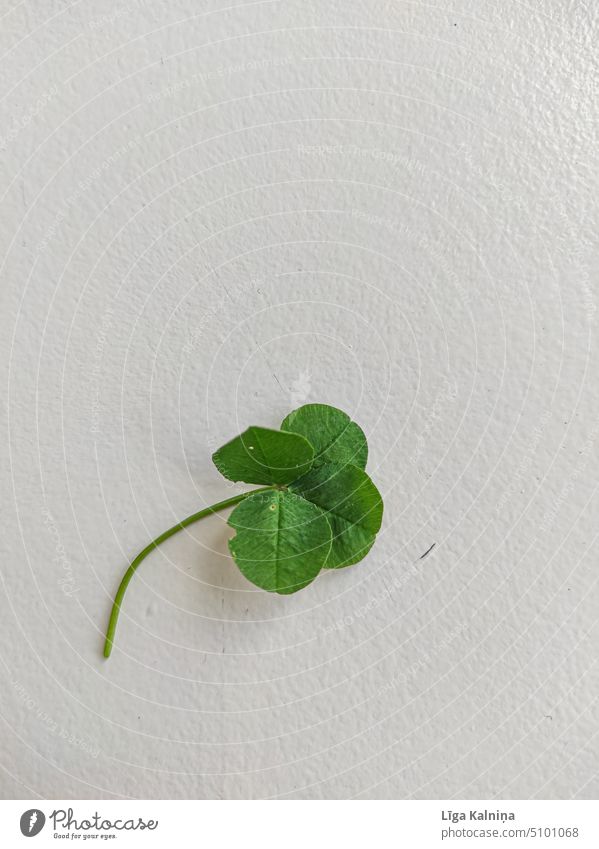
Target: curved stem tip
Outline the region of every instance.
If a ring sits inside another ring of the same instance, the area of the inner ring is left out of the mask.
[[[122,601],[130,581],[141,562],[159,545],[167,539],[186,527],[207,516],[238,503],[248,496],[258,492],[270,490],[270,486],[239,494],[196,512],[162,533],[146,546],[133,560],[125,573],[122,579],[115,597],[109,621],[104,647],[104,657],[109,658],[114,642],[114,638]]]

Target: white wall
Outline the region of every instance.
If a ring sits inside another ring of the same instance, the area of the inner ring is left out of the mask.
[[[596,673],[598,481],[596,80],[599,7],[591,3],[547,0],[433,4],[384,0],[264,0],[257,2],[2,0],[1,259],[3,473],[1,665],[3,795],[19,797],[590,797],[598,795]],[[245,581],[227,555],[225,515],[209,519],[171,541],[146,561],[129,590],[113,658],[101,659],[102,631],[127,558],[174,521],[233,492],[210,463],[212,449],[252,422],[275,427],[289,410],[310,399],[342,406],[368,430],[371,473],[384,494],[387,514],[378,543],[363,564],[322,578],[292,598],[264,594]]]

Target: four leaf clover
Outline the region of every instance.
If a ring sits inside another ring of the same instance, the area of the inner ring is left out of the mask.
[[[144,558],[161,542],[197,520],[226,507],[237,505],[227,523],[237,532],[229,543],[229,549],[240,570],[248,580],[264,590],[285,595],[296,592],[311,583],[323,569],[339,569],[356,563],[364,558],[374,543],[383,515],[383,500],[365,469],[368,453],[366,437],[360,427],[339,409],[323,404],[306,404],[284,418],[280,430],[252,426],[217,450],[212,458],[222,476],[232,481],[263,485],[259,489],[243,493],[199,511],[163,533],[141,551],[125,573],[113,605],[104,650],[106,658],[110,655],[123,596],[134,572]]]
[[[272,491],[251,494],[232,513],[228,523],[238,532],[229,544],[230,551],[241,571],[252,582],[263,589],[283,594],[293,593],[309,584],[323,568],[340,568],[359,562],[371,548],[382,522],[383,504],[380,494],[365,471],[368,450],[364,431],[340,410],[323,404],[307,404],[285,418],[279,431],[253,426],[219,449],[213,456],[214,463],[222,474],[230,480],[273,485]]]

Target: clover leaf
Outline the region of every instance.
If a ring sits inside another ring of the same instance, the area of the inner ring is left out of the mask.
[[[229,543],[229,549],[241,571],[249,580],[264,590],[285,594],[296,592],[314,580],[327,560],[332,545],[332,531],[326,515],[318,506],[291,492],[273,490],[268,493],[261,493],[250,496],[237,506],[229,519],[229,525],[238,531],[236,535]]]
[[[162,533],[146,546],[130,564],[119,586],[111,612],[104,648],[105,658],[110,656],[119,615],[126,589],[138,566],[158,545],[184,528],[217,511],[236,505],[227,523],[237,532],[229,542],[229,549],[240,570],[249,581],[264,590],[284,595],[293,593],[309,585],[323,569],[338,569],[360,562],[371,548],[382,523],[383,502],[379,492],[365,470],[368,453],[366,438],[361,428],[342,411],[324,404],[307,404],[289,414],[284,420],[280,430],[252,426],[217,450],[212,457],[216,467],[228,480],[265,485],[260,488],[241,493],[198,511]]]
[[[289,414],[284,420],[281,426],[282,431],[289,431],[303,436],[311,443],[315,451],[315,464],[335,462],[344,465],[348,462],[365,470],[368,454],[368,448],[366,438],[362,430],[347,414],[332,406],[314,403],[305,405]]]
[[[383,511],[383,502],[377,489],[367,474],[361,469],[353,465],[340,466],[332,464],[324,464],[308,473],[290,486],[291,490],[320,507],[325,513],[330,524],[333,536],[331,549],[324,567],[331,569],[345,567],[359,562],[369,551],[381,526]]]
[[[260,484],[288,484],[306,472],[311,468],[314,457],[314,449],[308,440],[297,434],[253,426],[227,443],[213,454],[213,461],[223,476],[229,480]]]

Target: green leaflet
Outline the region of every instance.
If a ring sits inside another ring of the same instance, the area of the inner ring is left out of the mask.
[[[230,551],[242,573],[253,583],[267,591],[288,594],[298,591],[314,580],[325,563],[331,547],[332,534],[330,525],[323,511],[314,504],[290,492],[273,490],[251,495],[238,505],[229,518],[229,525],[237,531],[236,535],[229,543]]]
[[[373,482],[363,470],[351,465],[340,466],[332,464],[324,464],[313,469],[291,485],[289,489],[320,507],[325,513],[331,526],[333,537],[330,553],[324,567],[329,569],[345,567],[359,562],[369,551],[381,526],[383,511],[383,501]]]
[[[309,442],[300,435],[260,427],[252,426],[219,449],[213,455],[213,461],[223,476],[232,481],[242,481],[246,483],[284,485],[292,482],[311,468],[314,456],[314,450]]]
[[[290,413],[284,420],[281,426],[281,431],[290,431],[304,436],[312,445],[315,451],[315,464],[334,463],[341,465],[351,464],[363,469],[367,466],[368,448],[366,438],[361,428],[349,418],[347,414],[337,408],[322,404],[307,404]]]

